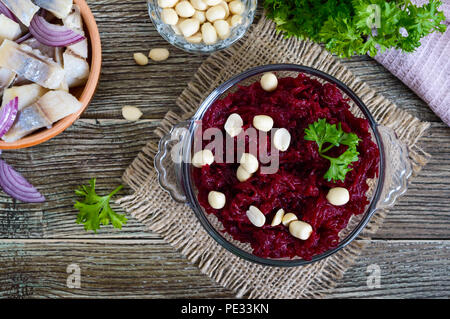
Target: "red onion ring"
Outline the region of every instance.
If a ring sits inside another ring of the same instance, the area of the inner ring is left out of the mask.
[[[16,171],[9,165],[3,160],[0,160],[0,185],[4,191],[6,193],[12,197],[21,201],[29,203],[39,203],[45,201],[45,197],[39,193],[36,188],[31,185],[21,174]]]
[[[7,17],[15,22],[18,22],[17,18],[15,16],[9,9],[9,8],[0,1],[0,13],[4,14]]]
[[[8,132],[12,126],[13,125],[18,113],[18,97],[15,97],[15,98],[3,106],[0,111],[0,138]]]
[[[30,24],[29,30],[32,35],[42,44],[54,47],[63,47],[71,45],[86,39],[85,37],[64,26],[52,24],[46,21],[45,18],[37,14],[35,14]]]
[[[32,37],[32,34],[29,32],[27,33],[18,39],[14,41],[18,44],[20,44],[25,41]]]

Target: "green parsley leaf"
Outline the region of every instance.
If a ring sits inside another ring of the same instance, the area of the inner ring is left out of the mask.
[[[447,27],[445,23],[446,18],[443,12],[438,10],[443,3],[438,0],[431,0],[426,4],[420,7],[414,4],[409,0],[394,0],[390,1],[382,0],[264,0],[264,6],[266,10],[266,15],[275,22],[277,29],[287,37],[295,36],[301,39],[307,39],[324,44],[328,51],[342,57],[349,57],[353,55],[361,55],[368,54],[372,56],[385,51],[390,48],[394,48],[409,52],[413,52],[421,45],[420,40],[427,35],[434,32],[445,32]],[[375,21],[381,23],[375,29],[371,23]],[[374,21],[374,15],[379,16]]]
[[[78,188],[80,189],[75,190],[75,194],[85,199],[81,201],[76,201],[74,208],[80,211],[76,219],[77,224],[84,224],[85,231],[92,230],[96,233],[99,228],[100,230],[100,224],[107,225],[111,222],[113,227],[121,229],[123,224],[126,224],[127,218],[123,215],[118,214],[111,209],[109,201],[119,191],[123,188],[122,184],[118,187],[107,196],[100,196],[96,194],[95,189],[96,179],[94,178],[89,181],[89,185],[83,185]]]
[[[327,123],[325,119],[319,119],[319,120],[309,125],[309,127],[305,129],[305,140],[313,141],[317,143],[320,156],[330,161],[330,167],[323,177],[329,181],[335,181],[339,180],[344,181],[347,173],[353,169],[350,167],[350,163],[358,161],[359,152],[356,150],[360,140],[356,134],[344,132],[341,127],[341,122],[336,128],[336,125]],[[347,150],[337,158],[335,158],[325,155],[331,148],[336,147],[342,145],[348,146]],[[326,143],[330,144],[324,148]]]

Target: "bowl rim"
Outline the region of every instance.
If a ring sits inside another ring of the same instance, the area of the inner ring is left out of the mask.
[[[201,207],[196,196],[193,191],[194,189],[193,180],[191,177],[191,167],[190,163],[191,149],[193,134],[189,134],[190,138],[185,139],[183,145],[183,160],[181,164],[181,168],[183,177],[182,182],[186,197],[189,204],[202,225],[210,236],[223,247],[234,254],[248,261],[267,266],[286,267],[304,266],[319,261],[336,253],[351,243],[361,232],[370,220],[377,209],[376,207],[381,195],[384,183],[385,175],[385,155],[382,138],[378,130],[378,125],[365,104],[345,83],[326,73],[316,69],[302,65],[292,64],[271,64],[252,68],[240,74],[233,77],[213,90],[202,103],[194,115],[191,119],[188,129],[190,133],[196,130],[198,120],[201,120],[205,112],[214,101],[236,84],[250,77],[267,72],[275,71],[293,71],[307,74],[321,78],[335,84],[354,101],[366,117],[372,130],[380,152],[380,159],[379,172],[377,186],[371,201],[365,212],[363,217],[350,234],[345,237],[336,247],[318,255],[315,255],[311,260],[297,259],[276,259],[264,258],[251,254],[232,244],[219,232],[212,226]]]
[[[89,36],[88,40],[91,50],[91,56],[90,73],[88,79],[78,100],[82,103],[82,107],[77,112],[62,119],[53,125],[50,129],[46,129],[40,132],[24,137],[13,143],[7,143],[0,139],[0,149],[19,149],[26,148],[43,143],[60,134],[74,123],[88,107],[93,98],[99,82],[102,62],[102,51],[99,30],[93,14],[85,0],[74,0],[74,3],[79,6],[85,28],[88,32]]]

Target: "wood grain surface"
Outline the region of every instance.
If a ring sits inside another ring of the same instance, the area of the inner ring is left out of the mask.
[[[218,286],[161,239],[132,218],[121,231],[104,226],[97,234],[85,232],[82,226],[75,224],[77,212],[73,209],[75,188],[96,176],[99,192],[107,192],[119,184],[124,170],[148,141],[157,139],[153,131],[167,111],[176,110],[175,101],[205,57],[189,54],[168,45],[158,34],[148,19],[145,0],[90,0],[89,3],[98,23],[102,39],[104,61],[101,81],[95,98],[80,120],[62,134],[50,141],[30,149],[4,152],[2,157],[15,167],[45,194],[48,200],[43,206],[20,203],[0,192],[0,297],[14,298],[35,297],[75,297],[86,298],[107,297],[186,298],[233,297],[232,292]],[[424,151],[432,155],[430,162],[414,180],[407,193],[389,214],[383,226],[353,267],[349,270],[329,297],[347,298],[382,297],[408,298],[412,297],[449,298],[450,284],[450,129],[435,116],[423,101],[375,61],[366,56],[341,61],[358,76],[387,97],[422,120],[431,121],[431,127],[420,144]],[[163,63],[151,63],[145,67],[136,66],[132,57],[133,52],[146,52],[155,47],[170,48],[171,57]],[[67,289],[67,266],[74,263],[81,267],[81,289]],[[143,119],[135,124],[122,119],[121,108],[125,105],[138,106],[144,113]],[[367,266],[377,264],[381,270],[381,287],[373,289],[367,287]],[[128,194],[130,190],[126,188],[119,195]]]

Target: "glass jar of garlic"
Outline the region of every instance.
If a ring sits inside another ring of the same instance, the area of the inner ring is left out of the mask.
[[[228,47],[243,37],[253,21],[257,5],[257,0],[148,0],[149,15],[157,30],[163,38],[173,45],[186,51],[194,53],[211,53]]]

